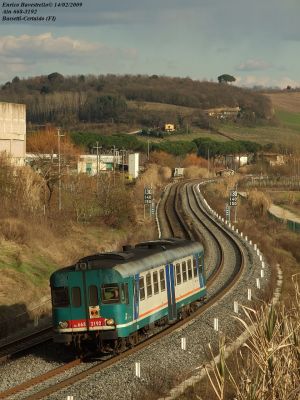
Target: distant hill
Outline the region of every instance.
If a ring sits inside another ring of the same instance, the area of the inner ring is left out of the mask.
[[[181,114],[188,118],[189,125],[195,123],[199,126],[206,124],[206,118],[202,110],[220,107],[240,107],[245,115],[261,119],[269,119],[272,113],[270,102],[268,98],[256,92],[225,84],[195,81],[189,78],[176,78],[154,75],[150,76],[138,75],[104,75],[96,76],[92,75],[64,76],[59,73],[55,72],[45,76],[39,76],[26,79],[20,79],[16,77],[10,82],[5,83],[0,89],[0,101],[19,102],[27,104],[27,119],[34,124],[56,123],[62,126],[73,126],[77,123],[98,123],[113,122],[124,123],[129,126],[139,125],[152,127],[171,120],[179,124],[183,122]],[[185,107],[185,113],[173,107],[157,109],[143,107],[146,102],[174,105],[180,107]],[[186,108],[191,108],[192,112],[187,115]],[[132,108],[133,101],[136,106]]]

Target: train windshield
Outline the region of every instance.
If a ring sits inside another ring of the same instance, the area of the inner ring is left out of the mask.
[[[69,292],[67,287],[52,287],[52,299],[53,307],[68,307],[70,303],[69,298]]]
[[[120,293],[118,284],[105,284],[103,285],[102,286],[102,303],[107,304],[112,303],[116,303],[120,301]]]

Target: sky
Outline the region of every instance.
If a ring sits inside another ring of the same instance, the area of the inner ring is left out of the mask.
[[[300,0],[122,0],[71,0],[84,4],[81,8],[57,8],[40,9],[40,15],[56,15],[56,22],[0,22],[0,84],[19,76],[24,78],[58,72],[64,75],[93,74],[153,74],[216,81],[219,75],[226,73],[234,76],[238,86],[300,87]],[[34,3],[48,0],[6,0],[6,3]],[[6,8],[1,0],[1,13]]]

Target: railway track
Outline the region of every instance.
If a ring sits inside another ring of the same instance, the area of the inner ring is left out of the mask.
[[[209,258],[206,262],[211,264],[208,280],[208,286],[211,293],[206,304],[202,306],[190,316],[145,340],[133,348],[121,354],[86,367],[78,360],[39,376],[5,392],[0,393],[0,398],[5,398],[18,394],[18,398],[36,399],[47,398],[57,398],[53,394],[101,371],[108,371],[113,364],[117,370],[117,363],[125,362],[132,357],[138,357],[142,350],[148,349],[152,346],[159,346],[158,343],[171,335],[176,336],[178,332],[204,315],[208,310],[219,302],[235,286],[242,275],[246,265],[247,255],[242,249],[236,237],[224,228],[220,229],[219,224],[215,221],[215,217],[210,215],[202,204],[198,189],[194,183],[180,183],[168,188],[161,203],[161,208],[158,213],[160,220],[165,216],[165,221],[162,228],[162,236],[197,237],[206,237],[207,248],[211,247]],[[64,378],[65,370],[69,373],[73,370],[72,376]],[[231,254],[229,260],[226,255],[227,251]],[[235,262],[230,258],[235,256]],[[75,370],[79,366],[81,370]]]
[[[40,344],[51,340],[53,335],[52,330],[52,326],[50,326],[38,331],[22,337],[5,343],[0,346],[0,364],[10,359],[20,353],[30,349]]]

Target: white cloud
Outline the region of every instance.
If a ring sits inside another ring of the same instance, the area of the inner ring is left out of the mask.
[[[120,50],[107,46],[102,43],[93,43],[82,40],[78,40],[67,36],[56,37],[50,32],[37,35],[4,36],[0,37],[0,56],[12,57],[16,56],[25,58],[28,57],[32,58],[36,56],[44,58],[56,56],[65,57],[77,57],[77,56],[114,53],[118,52],[130,57],[135,56],[135,51],[132,49]]]
[[[286,88],[288,85],[294,88],[296,87],[300,87],[300,82],[287,77],[272,78],[269,76],[262,76],[249,75],[241,77],[241,76],[236,77],[236,82],[234,83],[238,86],[252,87],[256,86],[267,87],[273,87]]]
[[[271,67],[271,65],[265,61],[257,59],[250,59],[240,64],[236,67],[237,70],[242,71],[248,71],[261,70],[265,70]]]
[[[107,64],[133,60],[137,58],[137,51],[132,48],[114,48],[106,45],[100,42],[90,42],[73,38],[69,36],[55,36],[50,32],[38,35],[0,36],[0,61],[2,69],[0,76],[4,77],[12,73],[20,73],[23,75],[35,73],[41,74],[41,70],[51,63],[55,62],[58,68],[65,70],[67,65],[81,65],[86,63],[87,59],[94,64],[100,64],[104,62]]]

